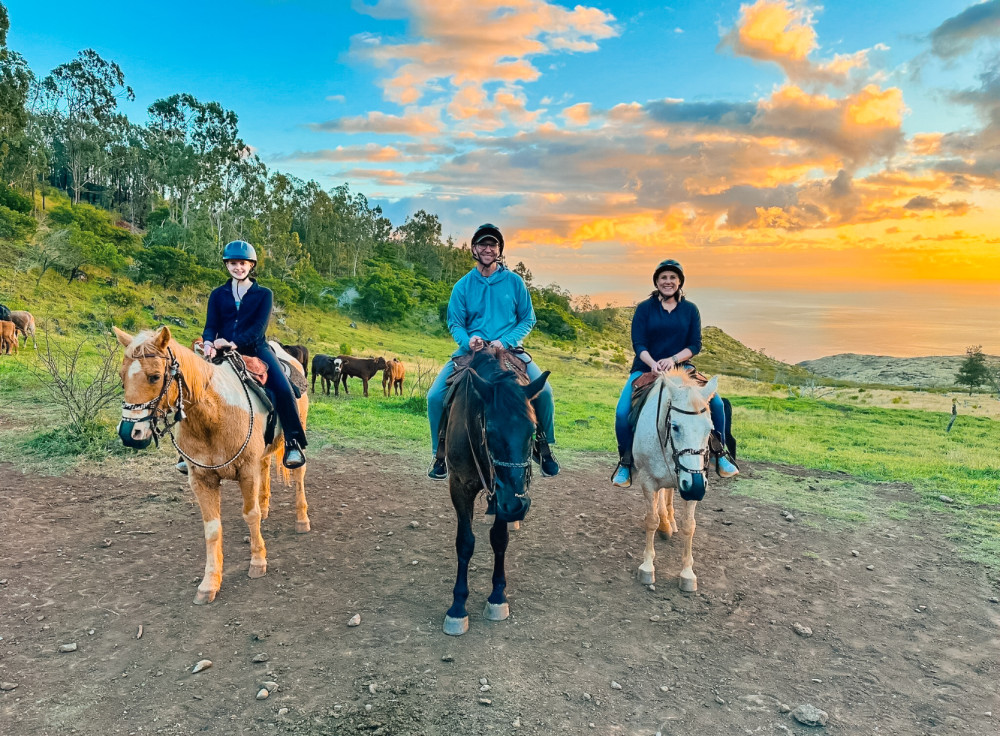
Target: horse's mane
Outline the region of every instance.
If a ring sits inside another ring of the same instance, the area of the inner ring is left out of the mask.
[[[202,398],[202,381],[191,381],[193,372],[203,375],[212,371],[212,364],[197,357],[195,353],[172,338],[167,345],[188,376],[187,389],[193,402]],[[169,360],[167,353],[156,348],[151,342],[157,331],[152,330],[143,330],[136,335],[130,345],[124,349],[125,359],[157,358],[165,360]]]
[[[494,389],[494,405],[505,415],[514,418],[524,418],[536,421],[530,404],[527,400],[516,375],[513,371],[503,369],[499,360],[491,351],[483,350],[476,353],[469,367],[473,370],[485,381],[493,385]]]
[[[124,350],[125,357],[136,359],[151,357],[166,359],[168,356],[163,352],[156,349],[150,344],[149,340],[155,333],[150,330],[143,330],[134,336],[132,343]]]

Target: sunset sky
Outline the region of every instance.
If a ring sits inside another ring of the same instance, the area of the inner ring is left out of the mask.
[[[900,355],[957,354],[973,343],[1000,355],[1000,0],[974,4],[952,0],[831,0],[826,4],[762,0],[754,3],[524,0],[415,0],[176,2],[168,6],[106,0],[97,12],[54,13],[51,3],[9,0],[10,43],[40,76],[88,46],[122,66],[137,98],[125,110],[139,122],[152,101],[182,90],[237,111],[242,136],[271,167],[331,186],[346,182],[380,204],[397,225],[421,207],[440,216],[446,233],[464,242],[478,223],[491,220],[505,230],[510,261],[523,260],[542,284],[551,281],[601,302],[631,303],[649,293],[651,268],[665,256],[680,259],[688,274],[688,293],[709,323],[786,361],[850,351]]]

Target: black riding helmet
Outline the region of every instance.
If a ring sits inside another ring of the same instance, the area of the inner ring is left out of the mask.
[[[653,277],[653,285],[656,286],[657,280],[660,274],[664,271],[672,271],[678,275],[680,282],[680,287],[683,287],[685,279],[683,268],[679,262],[673,259],[666,259],[659,263],[654,272]]]
[[[472,237],[470,244],[473,246],[478,245],[483,242],[496,242],[499,246],[499,254],[502,255],[504,248],[504,239],[498,227],[490,223],[486,223],[479,226]]]

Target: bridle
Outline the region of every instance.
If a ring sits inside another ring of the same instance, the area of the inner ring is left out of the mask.
[[[242,445],[233,457],[223,463],[215,465],[205,465],[195,460],[179,447],[173,433],[173,427],[186,418],[183,405],[191,401],[185,397],[186,389],[186,383],[178,361],[168,345],[167,350],[167,365],[165,366],[160,393],[152,400],[137,404],[128,404],[123,401],[122,407],[123,411],[142,411],[149,410],[149,415],[136,419],[122,415],[122,420],[137,423],[149,421],[154,441],[158,448],[160,439],[165,434],[169,436],[175,449],[185,460],[198,467],[205,469],[219,469],[230,465],[244,452],[252,437],[254,422],[254,408],[246,382],[246,366],[241,356],[234,351],[229,351],[224,354],[224,359],[228,361],[238,375],[247,400],[250,416],[248,433]],[[175,379],[178,385],[177,397],[173,405],[168,401],[164,407],[159,406]],[[163,357],[161,354],[142,357]],[[173,409],[172,421],[168,416]]]
[[[681,414],[695,416],[709,412],[708,405],[697,411],[690,411],[675,407],[672,400],[666,414],[666,437],[663,443],[664,456],[666,460],[666,450],[669,445],[673,448],[671,452],[675,473],[678,477],[682,471],[691,474],[704,473],[709,463],[710,450],[707,446],[699,450],[688,448],[677,450],[674,445],[670,430],[670,414],[673,410]],[[685,467],[682,462],[682,458],[686,455],[692,455],[701,457],[701,467],[696,470]],[[661,382],[657,406],[657,427],[661,426],[659,420],[662,401],[663,386]]]
[[[490,460],[489,477],[488,483],[478,457],[469,426],[470,422],[466,420],[466,432],[473,460],[482,485],[486,491],[488,503],[492,501],[496,494],[496,468],[500,467],[513,468],[525,468],[524,493],[515,493],[515,498],[526,498],[531,478],[531,464],[530,451],[528,458],[523,462],[516,462],[497,460],[489,447],[484,416],[481,428],[482,432],[481,445],[486,448],[487,454]],[[470,393],[471,375],[465,379],[466,387],[466,406],[470,406]]]

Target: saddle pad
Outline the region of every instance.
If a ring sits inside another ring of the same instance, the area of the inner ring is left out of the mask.
[[[279,362],[286,377],[293,388],[298,390],[295,395],[299,397],[308,390],[308,384],[302,371],[297,367],[287,361],[279,358]]]

